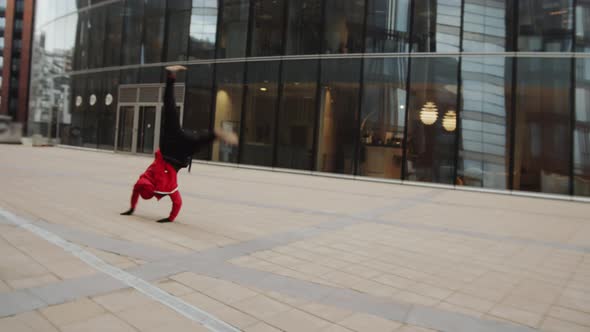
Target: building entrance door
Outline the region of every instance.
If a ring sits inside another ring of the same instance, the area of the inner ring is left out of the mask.
[[[119,101],[117,112],[115,146],[115,151],[133,153],[152,154],[159,146],[159,142],[161,119],[163,90],[164,86],[160,84],[152,85],[123,85],[119,87]],[[182,121],[183,115],[184,86],[178,84],[175,90],[178,111]]]

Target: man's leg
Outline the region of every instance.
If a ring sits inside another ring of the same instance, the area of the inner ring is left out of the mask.
[[[170,213],[169,217],[159,220],[156,222],[163,223],[173,222],[176,218],[182,206],[182,199],[180,194],[179,191],[174,192],[174,193],[169,195],[171,199],[172,203],[172,209]]]

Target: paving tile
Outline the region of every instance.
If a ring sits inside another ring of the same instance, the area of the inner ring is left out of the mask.
[[[61,327],[67,325],[78,322],[82,322],[105,313],[105,309],[96,303],[86,298],[84,298],[63,304],[51,306],[44,309],[40,310],[45,317],[54,324]]]
[[[444,301],[453,304],[481,312],[486,312],[490,310],[494,306],[494,302],[482,299],[463,293],[457,292],[446,298]]]
[[[583,312],[562,307],[558,306],[552,306],[547,315],[561,320],[563,320],[586,326],[590,327],[590,313]]]
[[[99,304],[106,309],[111,312],[118,312],[134,308],[134,307],[139,306],[145,305],[155,302],[151,298],[133,289],[126,289],[124,290],[118,291],[111,293],[94,297],[91,299],[95,302]]]
[[[167,292],[175,296],[182,296],[190,294],[196,291],[178,282],[171,280],[165,280],[157,283],[157,287],[158,287]]]
[[[552,332],[565,332],[563,331],[572,332],[588,332],[588,326],[584,326],[580,325],[574,323],[561,320],[552,317],[548,317],[542,322],[541,328],[543,331]]]
[[[18,321],[24,325],[28,327],[33,331],[54,332],[58,332],[57,328],[37,311],[30,311],[11,317],[11,319]],[[5,329],[7,330],[2,329],[2,323],[0,323],[0,330],[8,332],[12,330]]]
[[[117,316],[134,327],[140,330],[144,330],[169,324],[177,320],[185,320],[187,319],[171,309],[159,303],[151,303],[147,304],[139,305],[129,309],[116,313]]]
[[[490,310],[489,314],[500,318],[506,319],[510,321],[532,327],[537,327],[542,319],[542,315],[540,314],[530,312],[520,309],[509,306],[501,305],[497,305],[491,310]]]
[[[296,309],[290,310],[265,319],[265,322],[269,324],[277,327],[285,331],[316,331],[328,326],[330,323],[317,317]]]
[[[401,327],[398,329],[394,331],[396,332],[436,332],[436,330],[415,326],[409,325],[405,325]]]
[[[259,322],[244,329],[245,332],[279,332],[282,330],[280,330],[262,322]]]
[[[13,289],[22,289],[35,287],[48,284],[60,281],[55,275],[49,274],[45,275],[15,280],[9,280],[8,282]]]
[[[170,277],[172,279],[184,285],[196,290],[203,291],[207,290],[228,284],[227,280],[226,282],[218,279],[205,276],[198,275],[194,273],[190,272],[186,272]]]
[[[358,332],[381,331],[393,331],[397,329],[403,325],[402,323],[384,319],[376,316],[365,314],[360,314],[358,313],[346,318],[338,323],[338,324]]]
[[[62,326],[59,328],[63,332],[102,332],[106,331],[113,332],[136,332],[136,330],[128,324],[123,321],[115,316],[111,314],[104,314],[99,316],[90,318],[90,319]]]
[[[325,305],[316,303],[310,303],[297,307],[301,310],[314,315],[331,322],[336,323],[353,314],[353,312],[351,311],[338,308],[339,307]]]
[[[282,312],[292,310],[292,307],[270,298],[263,295],[256,295],[256,296],[247,298],[247,299],[237,302],[235,302],[232,306],[261,320],[268,317],[276,315]]]

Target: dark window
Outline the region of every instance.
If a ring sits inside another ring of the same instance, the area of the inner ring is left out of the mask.
[[[285,0],[254,0],[254,6],[253,27],[251,45],[251,56],[272,56],[282,54],[283,42],[284,10]]]
[[[513,49],[512,35],[513,20],[514,0],[501,1],[493,0],[465,0],[464,7],[463,46],[463,50],[469,52],[502,52]]]
[[[455,138],[457,119],[457,84],[458,58],[450,57],[448,58],[412,58],[411,63],[410,98],[408,108],[407,150],[406,179],[413,181],[454,184]]]
[[[271,62],[254,62],[248,63],[247,71],[247,78],[246,101],[244,111],[244,122],[242,138],[242,144],[241,163],[265,166],[272,166],[273,160],[273,148],[278,90],[279,61]]]
[[[316,54],[320,52],[320,37],[322,22],[322,0],[288,0],[288,6],[286,48],[286,55],[309,54]]]
[[[210,128],[211,114],[213,98],[212,94],[213,76],[213,65],[195,65],[189,67],[187,76],[186,91],[183,127],[186,130],[207,130]],[[195,158],[202,159],[209,159],[210,150],[210,146],[201,149],[195,156]]]
[[[100,93],[101,85],[101,80],[99,74],[87,75],[87,87],[82,104],[84,112],[82,130],[82,146],[92,148],[97,148],[98,140],[98,118],[101,106],[98,102],[97,93]]]
[[[244,57],[246,54],[246,48],[248,27],[249,9],[250,0],[221,0],[223,11],[221,17],[222,21],[220,26],[219,45],[217,52],[217,58],[227,58]]]
[[[76,42],[74,64],[74,69],[77,70],[87,69],[88,67],[89,57],[88,53],[89,49],[89,39],[88,26],[90,25],[88,12],[82,12],[78,14],[76,38]]]
[[[277,154],[277,167],[307,170],[312,170],[312,164],[314,137],[314,125],[316,121],[316,105],[318,66],[318,60],[300,60],[296,61],[287,61],[283,63],[282,86],[282,96],[279,108]]]
[[[511,103],[512,59],[501,57],[485,56],[487,57],[463,57],[462,62],[462,100],[458,169],[459,183],[469,186],[499,189],[509,189],[509,162]]]
[[[575,111],[574,146],[574,195],[590,196],[590,59],[576,59],[576,78],[575,101]]]
[[[358,136],[358,126],[357,122],[359,106],[359,87],[361,67],[359,59],[349,59],[345,60],[324,60],[321,65],[321,91],[317,157],[316,164],[316,170],[324,172],[352,174],[354,167],[355,143]]]
[[[188,0],[176,0],[174,1],[168,1],[166,23],[167,27],[166,46],[167,44],[165,61],[181,61],[187,59],[188,45],[191,15],[192,1]]]
[[[241,119],[243,96],[243,83],[244,63],[230,63],[226,64],[217,64],[216,73],[216,102],[214,124],[214,128],[223,130],[232,131],[239,135],[240,123]],[[224,162],[237,162],[237,157],[238,148],[229,146],[218,141],[213,144],[213,149],[212,160]]]
[[[89,64],[89,68],[94,68],[103,67],[103,54],[105,50],[105,23],[107,12],[105,7],[99,7],[97,8],[93,8],[88,11],[90,18],[88,29],[88,33],[90,38],[89,51],[90,56],[88,58]]]
[[[190,59],[205,59],[214,58],[215,52],[218,12],[218,5],[216,0],[202,0],[200,1],[193,1],[191,15],[190,29],[189,56]]]
[[[518,37],[518,51],[543,51],[558,52],[571,51],[572,41],[572,0],[519,0]]]
[[[461,0],[425,0],[414,2],[414,7],[412,37],[412,52],[455,52],[459,51],[460,43],[461,9]]]
[[[154,63],[161,62],[163,53],[164,32],[166,1],[164,0],[145,0],[145,8],[143,44],[141,50],[141,63]]]
[[[100,74],[103,79],[101,93],[96,95],[97,97],[96,104],[98,105],[99,115],[98,137],[99,139],[98,148],[102,149],[113,150],[114,146],[116,119],[117,103],[118,97],[119,71]]]
[[[385,0],[368,0],[367,4],[368,8],[366,46],[366,52],[372,53],[395,52],[407,52],[409,48],[410,5],[410,0],[395,1]]]
[[[324,53],[359,53],[363,52],[365,1],[359,1],[325,0],[325,17],[324,40]]]
[[[365,59],[363,99],[360,122],[360,139],[359,174],[365,176],[397,179],[401,179],[403,152],[403,141],[405,124],[406,104],[406,84],[408,67],[406,58],[391,58],[387,59]]]
[[[514,166],[514,190],[567,194],[569,190],[570,156],[571,139],[570,122],[570,79],[571,71],[571,59],[531,58],[519,58],[517,64],[517,80]]]
[[[144,9],[144,0],[125,0],[124,19],[123,30],[122,59],[121,64],[124,65],[136,64],[140,63],[140,59],[142,48],[143,27]]]
[[[120,64],[122,41],[123,10],[123,2],[117,2],[106,6],[107,17],[106,26],[106,33],[104,49],[104,67],[117,66]]]
[[[576,51],[581,52],[590,52],[590,0],[577,0],[576,17],[576,24],[575,28],[576,42]]]

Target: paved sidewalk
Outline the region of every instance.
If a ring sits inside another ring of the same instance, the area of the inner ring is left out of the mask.
[[[62,148],[36,148],[0,144],[0,331],[449,331],[590,331],[590,204],[406,186],[203,165],[194,165],[190,174],[182,170],[179,180],[184,206],[176,223],[160,224],[153,222],[169,214],[170,199],[141,201],[134,217],[119,216],[127,207],[133,183],[152,160],[148,157],[80,151]]]

